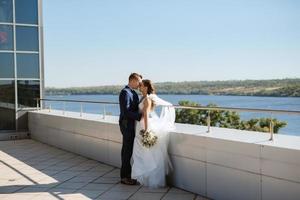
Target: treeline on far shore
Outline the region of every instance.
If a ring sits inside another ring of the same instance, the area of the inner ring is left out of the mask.
[[[241,80],[219,81],[201,81],[171,82],[155,83],[156,90],[158,94],[182,94],[186,95],[190,94],[195,95],[225,95],[248,96],[263,96],[286,97],[300,97],[300,78],[296,78],[292,79],[284,79],[262,80]],[[46,88],[46,95],[84,95],[107,94],[118,94],[124,85],[110,85],[108,86],[78,87],[64,88],[54,88],[52,87]]]

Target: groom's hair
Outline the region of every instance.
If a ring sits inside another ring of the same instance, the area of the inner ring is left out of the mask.
[[[142,80],[142,75],[141,75],[137,73],[131,73],[129,77],[129,81],[135,79],[141,78]]]

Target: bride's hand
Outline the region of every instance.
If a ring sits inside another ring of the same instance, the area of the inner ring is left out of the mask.
[[[143,133],[147,132],[143,129],[139,131],[141,132],[139,133]]]

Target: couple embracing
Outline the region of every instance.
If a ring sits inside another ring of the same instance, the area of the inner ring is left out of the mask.
[[[134,185],[141,184],[152,188],[163,187],[166,185],[166,176],[172,168],[172,166],[167,152],[168,146],[168,140],[170,131],[174,130],[175,114],[175,110],[172,104],[158,97],[155,93],[154,87],[151,81],[146,79],[143,80],[141,75],[133,72],[129,77],[129,81],[127,86],[121,90],[119,97],[120,111],[119,125],[123,138],[121,157],[122,162],[121,171],[121,183],[129,185]],[[136,91],[138,88],[142,95],[140,99]],[[161,113],[158,115],[155,111],[159,109]]]

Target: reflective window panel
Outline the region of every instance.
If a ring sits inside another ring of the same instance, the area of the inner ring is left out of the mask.
[[[37,27],[33,27],[17,26],[16,29],[16,47],[17,51],[38,51],[39,47],[38,38],[38,29]]]
[[[38,0],[15,0],[16,19],[16,23],[31,24],[38,24]]]
[[[14,78],[14,57],[13,53],[0,53],[0,78]]]
[[[18,106],[19,108],[30,107],[36,107],[36,98],[40,98],[40,83],[39,81],[29,80],[19,80],[18,82],[17,80],[18,86]]]
[[[39,78],[39,55],[37,54],[17,54],[17,77],[20,78]]]
[[[16,118],[15,111],[15,88],[14,81],[8,81],[0,80],[0,130],[14,130],[15,128],[15,116]]]
[[[0,50],[13,50],[13,27],[9,25],[0,25]]]
[[[7,22],[12,23],[13,21],[13,11],[12,0],[0,0],[0,22]]]

